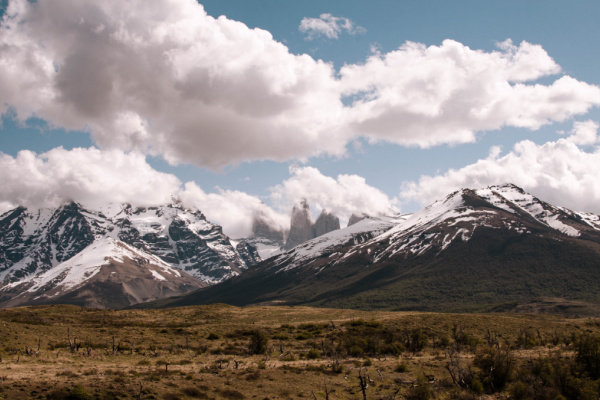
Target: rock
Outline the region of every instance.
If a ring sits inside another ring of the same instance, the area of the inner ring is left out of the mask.
[[[368,216],[367,215],[363,213],[359,213],[359,214],[353,213],[350,217],[347,226],[351,226],[364,219]]]
[[[313,238],[312,221],[310,214],[310,209],[307,201],[304,198],[300,203],[295,205],[293,208],[291,216],[291,223],[289,235],[285,244],[284,249],[288,250],[304,242]]]
[[[333,214],[328,212],[324,208],[316,221],[313,227],[314,237],[317,237],[332,231],[340,229],[340,225],[339,218]]]
[[[257,238],[263,238],[268,240],[272,242],[279,243],[283,246],[284,240],[284,232],[271,225],[264,215],[258,214],[254,218],[252,228],[252,237]]]

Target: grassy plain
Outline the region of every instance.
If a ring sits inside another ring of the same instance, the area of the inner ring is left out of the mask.
[[[0,310],[0,399],[349,399],[508,398],[569,398],[570,388],[577,383],[591,393],[599,390],[593,371],[581,369],[572,363],[580,359],[577,344],[584,338],[596,338],[600,331],[600,321],[593,318],[571,318],[544,315],[490,314],[444,314],[409,312],[377,312],[280,306],[238,308],[224,305],[211,305],[155,310],[95,310],[69,306],[40,306]],[[544,397],[527,392],[539,379],[557,379],[555,371],[545,378],[540,378],[533,368],[541,359],[556,370],[562,365],[569,366],[570,386],[566,384]],[[491,375],[499,368],[494,364],[488,369],[486,361],[506,363],[510,370],[502,383]],[[573,396],[584,398],[579,392]]]

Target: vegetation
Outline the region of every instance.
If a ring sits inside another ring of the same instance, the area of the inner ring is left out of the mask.
[[[73,306],[43,306],[0,310],[0,399],[348,399],[562,399],[597,399],[600,394],[600,320],[593,318],[498,314],[441,314],[410,312],[374,312],[298,307],[258,307],[240,308],[222,305],[211,305],[162,310],[133,310],[113,311],[84,309]]]

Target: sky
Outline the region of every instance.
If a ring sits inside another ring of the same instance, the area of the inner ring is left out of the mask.
[[[107,1],[79,0],[0,0],[2,16],[0,33],[0,213],[20,205],[35,209],[73,200],[93,208],[109,202],[125,202],[144,207],[177,200],[199,209],[233,238],[248,236],[255,217],[285,229],[293,203],[306,197],[315,218],[323,208],[338,214],[343,226],[352,213],[382,214],[414,212],[460,188],[478,188],[511,182],[550,203],[580,211],[600,213],[600,142],[598,138],[600,94],[600,3],[596,1],[490,1],[344,0],[287,2],[272,0],[153,0]]]

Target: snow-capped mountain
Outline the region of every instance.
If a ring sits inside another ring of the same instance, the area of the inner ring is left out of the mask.
[[[69,203],[54,210],[46,209],[30,211],[21,206],[0,216],[0,305],[8,304],[12,305],[30,303],[35,299],[39,302],[56,301],[60,297],[89,285],[104,276],[104,281],[116,282],[118,276],[132,303],[177,294],[228,279],[260,261],[257,250],[249,244],[232,244],[220,227],[207,221],[201,212],[185,209],[177,203],[158,207],[134,208],[128,205],[108,205],[99,210],[89,210],[76,203]],[[138,283],[140,295],[132,287],[126,287],[125,282],[134,279],[149,280],[143,284]],[[126,274],[107,269],[107,265],[124,267],[125,263],[130,268]],[[35,295],[23,295],[16,297],[21,292]],[[155,290],[148,289],[157,283]]]
[[[576,212],[549,204],[508,183],[477,190],[462,189],[414,214],[383,219],[366,218],[349,227],[320,236],[266,261],[241,276],[174,301],[173,305],[203,303],[215,301],[239,305],[266,302],[342,307],[401,309],[474,310],[542,296],[598,301],[600,290],[600,218],[596,215]]]
[[[438,253],[443,251],[458,239],[464,242],[469,241],[478,227],[509,231],[527,235],[536,234],[556,238],[567,236],[600,240],[600,223],[597,215],[576,212],[560,207],[556,207],[538,199],[512,184],[506,184],[477,190],[464,189],[453,193],[410,216],[368,244],[356,247],[353,252],[369,252],[374,263],[399,255],[419,255],[429,251]]]

